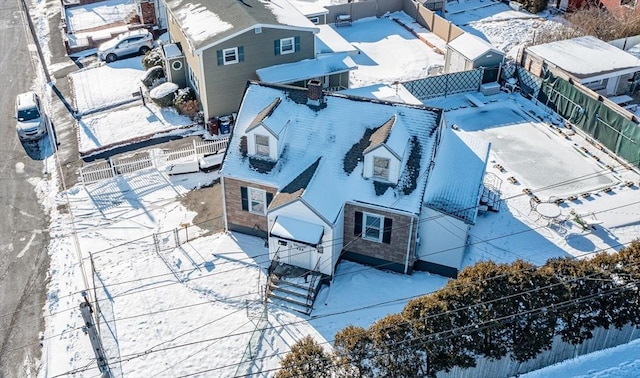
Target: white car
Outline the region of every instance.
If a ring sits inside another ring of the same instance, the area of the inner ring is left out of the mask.
[[[18,136],[21,140],[32,140],[39,139],[47,133],[48,124],[49,120],[42,108],[40,100],[38,96],[35,92],[27,92],[18,95],[16,99],[15,113],[16,123],[16,128]]]
[[[98,58],[107,62],[113,62],[123,57],[135,54],[145,54],[154,47],[153,35],[145,29],[138,29],[121,34],[116,37],[101,44],[98,49]]]

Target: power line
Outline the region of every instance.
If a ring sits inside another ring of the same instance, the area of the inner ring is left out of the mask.
[[[438,333],[437,335],[447,332],[456,332],[461,329],[463,330],[469,327],[476,329],[478,324],[491,324],[520,315],[524,315],[538,311],[546,311],[549,307],[558,308],[562,305],[566,306],[602,296],[608,294],[613,294],[628,288],[629,282],[624,286],[605,292],[601,292],[584,297],[580,297],[549,306],[548,305],[533,309],[523,311],[500,318],[488,320],[482,323],[475,323],[469,326],[455,328]],[[419,320],[425,320],[433,317],[445,315],[465,310],[513,297],[518,296],[561,285],[587,278],[594,275],[601,274],[601,272],[596,272],[591,274],[583,276],[577,276],[570,280],[552,284],[512,294],[508,296],[497,298],[487,301],[480,302],[470,305],[422,317],[409,320],[402,324],[407,324]],[[217,337],[180,344],[169,347],[152,350],[147,350],[143,352],[131,354],[114,362],[124,362],[147,355],[151,353],[174,349],[181,347],[191,346],[196,344],[221,340],[228,337],[244,335],[251,332],[242,332],[240,333],[227,335],[223,337]],[[302,320],[283,324],[276,326],[265,327],[265,330],[273,330],[291,325],[307,322],[306,320]],[[238,363],[200,371],[193,374],[198,374],[209,372],[239,365]],[[260,358],[259,360],[265,359],[288,353],[288,351],[274,354]],[[309,319],[312,320],[323,317],[332,316],[339,313],[328,314]],[[340,314],[363,310],[361,309],[341,311]],[[414,340],[423,339],[426,337],[421,337],[403,341],[404,342]],[[637,267],[640,263],[629,265]],[[319,344],[331,344],[327,341]],[[636,283],[640,281],[631,281],[631,283]]]

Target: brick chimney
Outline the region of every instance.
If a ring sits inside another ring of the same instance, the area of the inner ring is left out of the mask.
[[[312,105],[319,106],[323,101],[323,95],[322,82],[317,79],[312,79],[307,82],[307,98],[308,96],[307,103],[308,105]]]

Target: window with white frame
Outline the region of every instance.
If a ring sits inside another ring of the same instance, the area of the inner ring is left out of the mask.
[[[383,229],[383,217],[371,214],[364,213],[364,231],[362,234],[362,238],[370,240],[380,242],[382,241]]]
[[[268,136],[260,135],[255,135],[256,154],[258,155],[265,156],[269,156],[270,149],[269,148],[269,140]]]
[[[263,190],[252,188],[248,188],[249,196],[249,212],[264,215],[266,212],[266,192]]]
[[[390,159],[378,157],[373,157],[373,177],[388,180],[389,176],[389,171]]]
[[[312,16],[314,17],[309,17],[309,19],[312,23],[317,24],[319,24],[320,20],[321,19],[317,16]]]
[[[193,88],[196,93],[198,92],[198,86],[199,88],[198,81],[198,80],[195,74],[191,68],[192,67],[188,66],[188,75],[189,81]]]
[[[230,48],[226,49],[223,50],[223,57],[224,65],[232,64],[237,63],[239,62],[238,53],[238,49],[239,48],[235,47],[234,48]]]
[[[285,38],[280,40],[280,53],[281,55],[293,53],[295,52],[295,41],[293,37],[289,37],[291,38]]]

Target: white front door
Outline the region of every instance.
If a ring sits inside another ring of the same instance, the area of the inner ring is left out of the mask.
[[[314,268],[312,265],[313,257],[315,254],[315,248],[305,244],[301,243],[289,242],[290,247],[289,254],[289,265],[291,265],[310,270]]]

